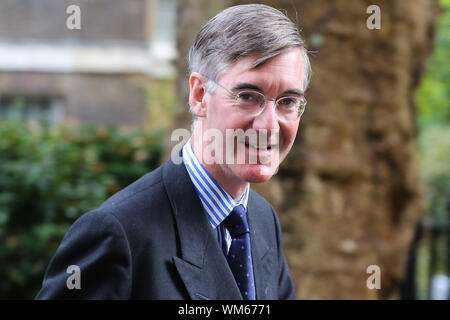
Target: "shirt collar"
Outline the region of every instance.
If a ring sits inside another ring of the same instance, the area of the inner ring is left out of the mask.
[[[239,201],[235,201],[218,183],[207,171],[199,161],[192,148],[190,138],[182,149],[182,156],[184,164],[192,181],[210,222],[215,229],[229,214],[236,205],[243,205],[245,209],[247,209],[249,185]]]

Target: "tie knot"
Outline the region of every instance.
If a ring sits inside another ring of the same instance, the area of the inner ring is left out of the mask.
[[[245,233],[249,233],[248,222],[247,223],[246,213],[244,207],[241,205],[237,206],[236,206],[223,222],[225,226],[228,230],[229,231],[231,236],[238,236]]]

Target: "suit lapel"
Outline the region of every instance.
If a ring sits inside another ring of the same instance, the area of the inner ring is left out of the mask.
[[[251,231],[251,235],[250,239],[251,243],[252,256],[255,282],[256,296],[257,300],[268,299],[269,290],[267,281],[270,277],[271,272],[270,267],[270,262],[269,245],[268,245],[261,227],[261,220],[258,216],[263,209],[255,198],[253,189],[250,191],[249,197],[247,214],[248,218],[249,227]]]
[[[200,200],[183,163],[176,165],[169,159],[163,167],[163,180],[172,208],[180,240],[181,258],[173,256],[173,261],[180,276],[189,294],[191,299],[241,299],[240,293],[228,264],[216,238],[213,230],[204,211]]]

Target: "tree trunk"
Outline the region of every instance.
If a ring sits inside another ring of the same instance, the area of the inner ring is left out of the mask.
[[[421,208],[421,192],[419,176],[417,133],[413,94],[421,75],[425,59],[431,50],[437,11],[435,0],[386,1],[302,0],[260,1],[286,11],[291,18],[299,23],[311,54],[313,76],[310,88],[307,92],[308,107],[301,121],[295,145],[276,176],[268,183],[252,186],[274,205],[278,212],[282,223],[286,255],[296,284],[298,299],[378,299],[397,298],[406,265],[408,249]],[[249,3],[254,1],[192,1],[181,1],[178,39],[180,55],[178,86],[178,108],[176,128],[188,128],[191,120],[187,103],[186,53],[201,25],[226,5]],[[381,10],[381,29],[369,30],[366,26],[367,6],[377,4]],[[367,284],[369,265],[379,266],[381,273],[381,289],[368,289]],[[208,8],[201,4],[210,4]]]
[[[174,124],[173,128],[180,128],[189,129],[192,122],[192,116],[189,111],[188,96],[189,98],[188,67],[187,54],[195,39],[196,35],[200,30],[203,25],[219,12],[228,6],[228,1],[224,0],[179,0],[177,16],[177,40],[178,58],[176,61],[176,66],[178,73],[175,85],[176,100],[175,109]],[[171,141],[170,135],[166,140],[165,158],[168,159],[170,157],[172,149],[179,141]]]

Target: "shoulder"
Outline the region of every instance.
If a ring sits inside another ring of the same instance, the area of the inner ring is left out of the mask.
[[[112,196],[103,203],[99,208],[105,210],[113,210],[117,208],[135,207],[138,203],[142,203],[142,200],[147,201],[151,198],[162,195],[161,188],[163,188],[162,177],[162,166],[148,173]]]
[[[172,223],[171,208],[170,202],[162,178],[163,165],[153,171],[143,176],[102,203],[98,208],[83,215],[76,221],[74,225],[109,225],[109,231],[120,231],[128,237],[134,238],[145,232],[149,232],[155,225],[155,220],[160,225]],[[115,225],[115,227],[110,226]]]

